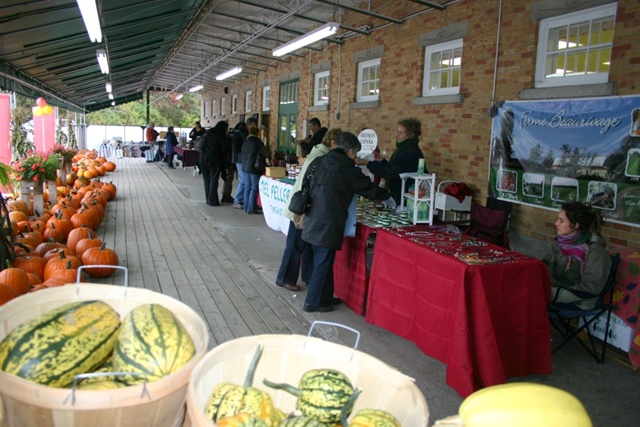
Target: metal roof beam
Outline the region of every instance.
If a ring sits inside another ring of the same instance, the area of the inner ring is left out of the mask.
[[[442,11],[446,9],[446,5],[441,5],[430,1],[420,0],[409,0],[411,1],[418,4],[426,6]]]
[[[383,15],[376,13],[357,8],[344,5],[334,1],[326,0],[315,0],[321,3],[327,4],[347,10],[363,14],[369,16],[377,18],[390,22],[401,25],[404,21],[402,20]]]

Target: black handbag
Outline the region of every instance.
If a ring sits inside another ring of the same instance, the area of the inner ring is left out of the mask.
[[[315,171],[315,165],[311,165],[311,169],[304,175],[303,182],[300,190],[293,194],[288,207],[289,211],[295,214],[301,215],[307,212],[309,208],[311,203],[310,192],[310,183],[312,178]]]

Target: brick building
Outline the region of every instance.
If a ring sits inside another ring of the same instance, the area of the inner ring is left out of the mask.
[[[234,125],[243,115],[258,114],[266,127],[268,143],[272,150],[292,148],[292,138],[303,139],[307,120],[318,117],[324,126],[341,128],[358,134],[365,127],[377,131],[380,149],[392,152],[397,120],[409,116],[419,117],[423,126],[421,144],[430,172],[435,172],[439,180],[460,178],[475,190],[474,201],[484,204],[487,195],[492,121],[488,111],[495,101],[546,99],[566,99],[638,94],[640,81],[640,44],[637,39],[640,4],[635,0],[546,0],[524,1],[455,0],[444,2],[446,10],[426,9],[416,2],[372,0],[368,10],[375,12],[372,16],[348,13],[335,19],[352,27],[371,29],[371,35],[343,33],[342,44],[326,43],[322,50],[301,50],[304,55],[290,56],[254,76],[203,94],[202,123],[210,127],[224,118]],[[602,53],[595,65],[590,62],[582,75],[551,76],[545,70],[545,50],[560,27],[586,31]],[[515,204],[509,229],[522,235],[548,240],[555,236],[555,211]],[[604,228],[605,237],[614,243],[640,250],[640,228],[608,222]],[[448,65],[440,69],[430,58],[437,58]]]

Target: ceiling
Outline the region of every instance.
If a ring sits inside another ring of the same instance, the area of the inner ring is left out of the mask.
[[[327,43],[343,43],[347,38],[359,35],[368,35],[378,27],[388,25],[401,25],[405,17],[387,16],[372,10],[369,1],[357,0],[97,0],[103,36],[102,43],[92,43],[89,39],[76,0],[3,0],[0,4],[0,84],[2,88],[35,96],[45,96],[51,104],[88,112],[110,107],[104,83],[111,81],[116,103],[123,103],[142,98],[147,90],[184,92],[197,83],[209,88],[223,84],[215,80],[216,75],[236,66],[243,66],[242,73],[229,80],[241,79],[290,60],[290,56],[303,56],[307,49],[319,50]],[[329,21],[339,22],[341,27],[337,35],[281,58],[272,57],[271,50]],[[446,1],[410,0],[412,15],[431,9],[443,10]],[[96,58],[96,49],[105,49],[109,59],[110,75],[101,74]],[[344,15],[348,10],[353,17],[365,18],[366,25],[350,26]]]

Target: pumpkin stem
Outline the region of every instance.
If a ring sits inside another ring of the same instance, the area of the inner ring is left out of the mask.
[[[350,414],[357,399],[361,393],[360,389],[356,388],[343,407],[341,411],[340,419],[343,427],[348,427],[349,425],[347,419],[348,415]]]
[[[261,342],[258,346],[249,367],[245,380],[244,384],[244,388],[248,388],[252,386],[255,373],[257,366],[262,354],[264,345]]]
[[[298,397],[301,395],[301,390],[295,387],[288,384],[282,383],[275,383],[271,382],[265,378],[264,380],[263,378],[263,384],[270,388],[279,389],[283,390],[289,393]]]

